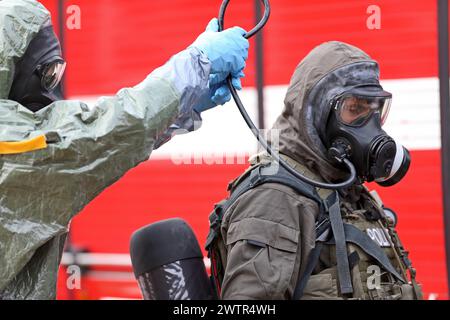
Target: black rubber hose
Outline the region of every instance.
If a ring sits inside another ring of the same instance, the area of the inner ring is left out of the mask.
[[[270,155],[282,166],[290,173],[304,182],[320,188],[331,189],[340,189],[352,185],[356,178],[356,171],[354,165],[346,158],[340,159],[336,158],[336,160],[344,163],[350,171],[350,175],[348,179],[339,183],[325,183],[316,181],[304,176],[291,167],[287,162],[280,158],[279,154],[270,147],[265,139],[261,136],[260,132],[256,127],[246,111],[242,103],[236,90],[232,84],[232,79],[231,75],[227,79],[227,84],[235,102],[239,110],[247,125],[253,133],[258,141],[268,153]],[[261,30],[268,21],[270,14],[270,5],[268,0],[261,0],[265,8],[263,17],[259,23],[251,30],[243,36],[248,39]],[[224,21],[226,10],[230,0],[224,0],[220,8],[218,20],[219,22],[219,31],[224,30]]]

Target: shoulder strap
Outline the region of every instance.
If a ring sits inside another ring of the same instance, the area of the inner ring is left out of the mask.
[[[325,218],[327,209],[326,203],[317,192],[316,188],[297,179],[280,166],[275,174],[270,163],[261,163],[251,167],[242,175],[232,182],[229,186],[230,194],[229,198],[218,203],[214,209],[210,216],[210,230],[206,242],[205,247],[208,252],[208,256],[214,260],[213,248],[213,244],[218,237],[222,220],[224,214],[239,197],[248,191],[260,185],[267,183],[277,183],[288,186],[295,190],[299,194],[317,202],[320,210],[320,217]],[[327,224],[330,220],[322,219],[320,223],[316,223],[316,230],[324,230],[319,233],[323,233],[329,229]],[[220,285],[217,281],[213,281],[213,286],[218,295],[220,295]],[[214,273],[219,272],[214,265],[216,262],[212,261],[211,267]],[[305,278],[305,284],[312,270]],[[216,278],[217,275],[210,276]]]
[[[342,294],[349,294],[353,293],[353,289],[351,279],[350,270],[347,251],[346,240],[343,222],[341,212],[338,192],[336,191],[328,198],[331,204],[329,207],[329,214],[333,236],[336,246],[335,245],[336,255],[338,276],[340,288]]]
[[[274,174],[270,165],[259,165],[249,172],[249,174],[244,179],[240,180],[238,184],[235,184],[231,190],[231,194],[224,205],[222,205],[222,211],[224,212],[243,194],[256,187],[266,183],[278,183],[292,188],[299,194],[317,202],[322,209],[324,204],[315,187],[308,184],[294,177],[282,167],[280,166],[275,174]]]
[[[319,260],[323,244],[326,240],[330,231],[330,225],[333,235],[333,241],[335,241],[336,247],[336,251],[337,267],[340,290],[342,294],[349,294],[353,292],[351,280],[350,270],[346,246],[346,240],[343,223],[340,211],[340,207],[339,196],[337,191],[327,193],[330,195],[324,200],[325,209],[330,214],[326,215],[325,214],[323,219],[316,222],[316,244],[309,254],[305,270],[303,274],[299,274],[297,284],[293,295],[293,299],[297,300],[302,297],[307,283],[313,271]]]
[[[247,170],[243,175],[230,184],[230,194],[229,198],[217,204],[210,216],[210,231],[206,243],[206,249],[209,250],[209,248],[213,242],[217,237],[224,213],[230,208],[239,197],[248,191],[256,187],[266,183],[279,183],[290,187],[301,195],[313,200],[317,202],[320,208],[321,216],[325,216],[326,209],[325,204],[317,192],[315,187],[301,181],[294,177],[281,166],[280,166],[275,174],[270,164],[265,163],[256,165]]]
[[[232,190],[232,194],[226,206],[222,207],[222,212],[225,212],[234,201],[244,193],[253,188],[259,185],[270,182],[279,183],[290,187],[303,196],[315,201],[319,206],[320,213],[315,226],[317,238],[315,247],[309,255],[306,268],[302,274],[299,274],[293,297],[296,300],[300,299],[312,272],[319,259],[322,247],[322,242],[326,240],[330,230],[330,225],[336,228],[336,217],[340,218],[339,199],[337,193],[326,189],[317,189],[313,186],[302,181],[293,176],[282,167],[280,166],[276,174],[270,174],[271,166],[263,165],[257,167]],[[347,256],[343,255],[338,255],[340,258],[340,269],[341,277],[348,281],[342,281],[344,292],[352,291],[350,275]],[[341,251],[345,253],[345,237],[342,232],[334,231],[332,232],[342,235],[339,239]],[[294,167],[303,171],[303,174],[313,175],[307,169],[298,163],[294,163]],[[329,218],[328,213],[331,208],[335,208],[334,212],[338,214],[333,215],[334,220]],[[347,262],[347,268],[344,267]]]

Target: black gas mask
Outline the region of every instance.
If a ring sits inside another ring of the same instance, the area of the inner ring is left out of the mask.
[[[335,97],[331,102],[332,106],[326,129],[326,144],[330,157],[337,158],[347,157],[354,165],[361,182],[368,181],[374,181],[383,186],[391,186],[398,182],[405,176],[410,164],[410,158],[408,150],[394,140],[381,128],[385,121],[389,111],[392,95],[379,87],[371,86],[366,88],[357,88],[351,89]]]
[[[36,112],[54,102],[59,100],[63,100],[63,96],[60,83],[65,69],[66,64],[62,57],[60,44],[51,25],[41,29],[30,43],[23,57],[15,64],[15,73],[14,78],[8,99],[16,101],[32,111]]]

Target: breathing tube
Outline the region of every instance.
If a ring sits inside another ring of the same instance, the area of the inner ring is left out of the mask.
[[[352,185],[356,178],[356,171],[354,166],[346,157],[342,156],[342,152],[336,152],[335,159],[346,166],[350,172],[349,178],[343,182],[337,183],[324,183],[313,180],[301,174],[294,169],[276,153],[262,136],[259,130],[258,130],[249,116],[236,90],[232,84],[232,78],[230,74],[226,81],[233,98],[239,110],[247,125],[251,129],[257,140],[273,159],[289,172],[291,174],[302,181],[316,187],[328,189],[340,189]],[[247,39],[252,37],[264,27],[268,20],[270,15],[270,5],[268,0],[261,0],[264,7],[264,14],[262,18],[256,26],[243,36]],[[230,0],[224,0],[220,8],[218,20],[219,22],[219,31],[224,30],[224,21],[226,10]]]

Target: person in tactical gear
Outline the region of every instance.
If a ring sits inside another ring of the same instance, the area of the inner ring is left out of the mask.
[[[219,32],[218,19],[212,19],[207,28],[189,47],[176,54],[166,63],[152,72],[138,85],[120,90],[116,95],[101,98],[91,107],[80,101],[63,101],[60,83],[65,67],[60,45],[52,26],[50,14],[37,0],[0,0],[0,155],[0,299],[52,299],[56,297],[56,279],[70,220],[106,188],[118,180],[129,170],[149,158],[152,151],[169,140],[178,129],[189,131],[196,129],[201,120],[200,112],[231,100],[231,94],[224,80],[231,74],[235,88],[241,89],[240,81],[248,54],[249,42],[243,37],[245,30],[235,27]]]
[[[367,181],[374,181],[383,186],[390,186],[401,180],[407,172],[410,160],[408,151],[384,132],[382,127],[389,110],[391,94],[383,90],[379,82],[379,65],[359,48],[340,42],[327,42],[313,49],[296,68],[286,95],[284,109],[272,128],[279,131],[279,154],[298,172],[314,180],[331,183],[341,181],[350,174],[339,162],[346,156],[355,166],[358,177],[351,187],[338,190],[319,189],[298,180],[281,167],[274,171],[276,164],[265,152],[252,157],[248,170],[229,185],[230,197],[217,204],[209,219],[211,227],[206,246],[212,263],[212,279],[221,299],[422,299],[422,291],[415,278],[416,274],[395,230],[395,216],[385,209],[379,197],[362,184]]]

